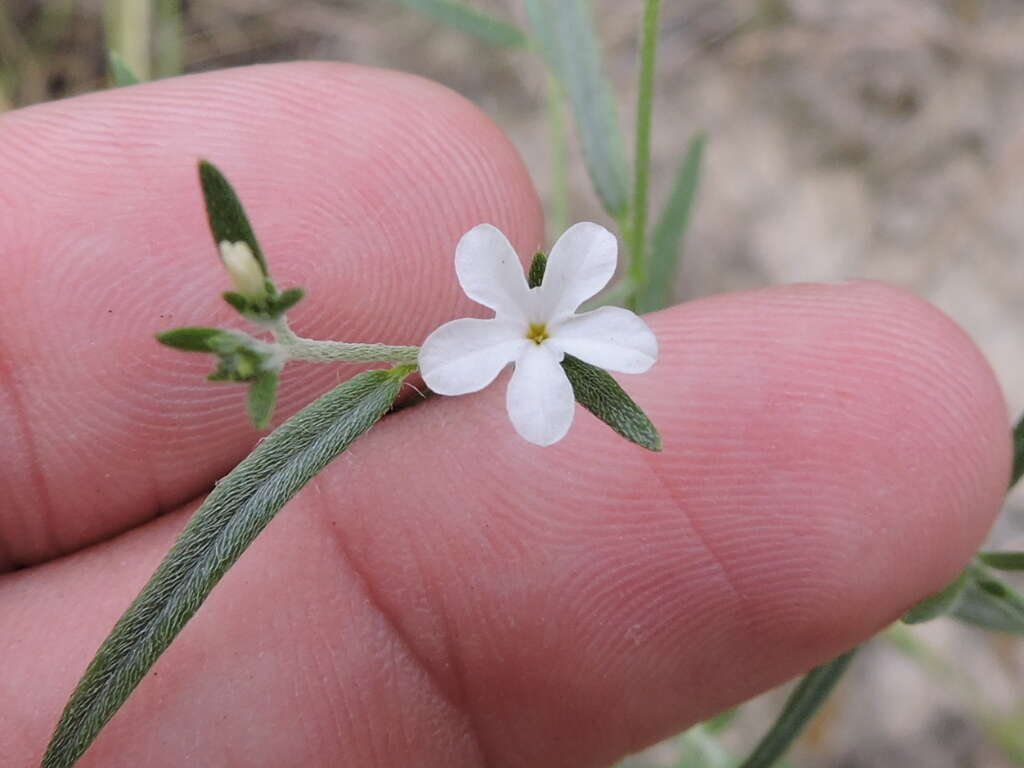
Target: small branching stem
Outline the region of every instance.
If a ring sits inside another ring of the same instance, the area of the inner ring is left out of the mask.
[[[417,365],[420,348],[415,346],[395,346],[376,343],[353,343],[337,341],[316,340],[300,337],[291,330],[285,318],[281,315],[269,328],[275,340],[287,354],[289,359],[319,362],[384,362],[394,364]]]

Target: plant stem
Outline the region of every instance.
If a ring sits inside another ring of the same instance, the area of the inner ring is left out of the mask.
[[[631,258],[629,274],[635,287],[643,287],[645,278],[646,240],[650,155],[655,63],[658,33],[658,22],[661,0],[646,0],[643,20],[640,53],[640,68],[636,120],[636,136],[634,158],[634,172],[632,222],[629,231]]]
[[[150,40],[152,21],[151,0],[107,0],[105,7],[105,17],[108,48],[117,52],[141,81],[149,80],[151,76],[150,55]]]
[[[552,215],[549,227],[555,236],[559,235],[568,227],[569,209],[568,166],[568,146],[565,113],[566,109],[564,96],[560,85],[554,75],[549,73],[547,79],[547,109],[551,134],[552,160]]]
[[[183,69],[182,21],[182,11],[181,0],[157,0],[156,12],[157,16],[156,28],[155,77],[159,78],[175,76],[181,74]]]
[[[374,343],[355,343],[317,340],[300,337],[291,330],[284,316],[278,318],[270,329],[276,342],[286,351],[289,359],[317,362],[385,362],[394,364],[417,365],[419,348],[415,346],[396,346]]]

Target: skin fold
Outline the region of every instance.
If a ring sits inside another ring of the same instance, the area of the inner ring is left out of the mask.
[[[654,455],[623,441],[581,409],[566,440],[542,450],[517,438],[503,409],[507,372],[480,394],[431,400],[387,418],[303,490],[234,567],[79,764],[83,766],[600,766],[808,669],[865,639],[956,576],[999,510],[1009,471],[1008,417],[998,383],[975,345],[941,312],[902,291],[874,282],[780,287],[692,302],[646,317],[659,338],[661,357],[649,374],[617,377],[663,432],[665,451]],[[449,318],[488,315],[464,297],[453,275],[453,247],[465,230],[486,221],[506,232],[524,261],[544,243],[541,208],[517,152],[488,119],[458,95],[407,74],[304,62],[185,77],[43,105],[0,116],[0,254],[7,288],[0,306],[0,423],[7,438],[0,474],[0,754],[11,767],[37,765],[65,700],[101,641],[158,563],[205,492],[255,444],[241,388],[204,382],[211,361],[158,346],[153,333],[188,324],[240,326],[218,295],[229,287],[206,227],[194,164],[202,156],[217,164],[241,193],[279,286],[304,285],[309,295],[290,315],[298,333],[315,337],[414,345]],[[279,420],[359,369],[291,363],[285,372]]]

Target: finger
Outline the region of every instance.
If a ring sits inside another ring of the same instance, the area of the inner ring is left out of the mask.
[[[288,64],[180,78],[73,99],[13,113],[0,121],[0,259],[8,285],[18,285],[0,304],[0,424],[13,447],[0,467],[0,569],[53,557],[131,526],[202,492],[244,455],[259,435],[246,424],[244,386],[204,382],[211,360],[160,347],[152,338],[157,331],[181,325],[246,325],[218,297],[229,287],[209,235],[195,166],[201,156],[218,164],[239,190],[280,286],[305,285],[309,297],[291,313],[300,334],[412,345],[453,314],[474,312],[453,278],[452,253],[460,234],[483,220],[501,227],[523,254],[541,245],[541,213],[526,173],[512,146],[479,110],[449,91],[409,75],[330,64]],[[287,415],[353,370],[293,363],[284,378],[280,415]]]
[[[581,411],[567,440],[544,450],[517,439],[504,413],[502,383],[469,397],[436,399],[386,419],[298,496],[231,572],[101,737],[82,765],[178,765],[186,760],[253,765],[597,766],[726,707],[850,648],[951,579],[977,546],[1000,504],[1010,466],[1005,405],[990,370],[970,341],[941,314],[914,298],[875,283],[800,286],[698,301],[651,317],[663,354],[652,372],[623,382],[663,432],[665,451],[656,456],[627,443]],[[0,713],[12,726],[8,753],[36,760],[66,696],[100,640],[169,545],[181,519],[161,521],[112,542],[0,582],[1,654],[10,661]]]

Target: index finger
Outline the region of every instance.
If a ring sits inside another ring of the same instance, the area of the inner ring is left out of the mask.
[[[414,76],[344,65],[303,63],[254,67],[175,79],[55,103],[13,113],[0,120],[0,258],[8,287],[0,309],[0,423],[14,448],[0,467],[0,570],[53,557],[117,533],[197,495],[241,458],[259,436],[245,421],[243,388],[204,382],[210,361],[157,346],[152,334],[173,326],[243,324],[217,297],[228,286],[209,235],[195,169],[201,156],[221,166],[241,194],[279,285],[307,287],[307,298],[293,314],[298,333],[346,340],[415,344],[446,318],[475,311],[457,288],[451,264],[454,243],[467,228],[486,220],[505,230],[522,254],[541,245],[542,217],[536,196],[516,151],[485,115],[456,94]],[[284,379],[279,413],[287,415],[352,371],[295,364]]]

